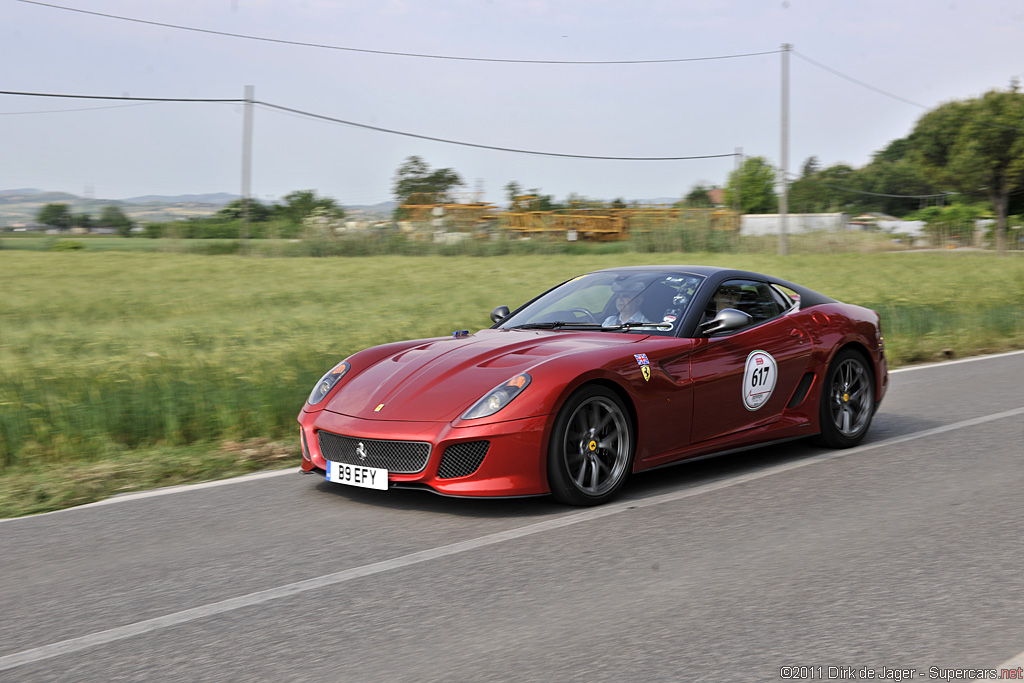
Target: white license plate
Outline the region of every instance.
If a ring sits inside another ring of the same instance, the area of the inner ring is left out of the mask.
[[[383,490],[388,490],[388,473],[386,469],[368,467],[327,461],[326,479],[331,482],[359,487]]]

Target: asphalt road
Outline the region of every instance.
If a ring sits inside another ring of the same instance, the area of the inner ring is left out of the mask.
[[[288,472],[162,491],[50,514],[0,522],[0,681],[739,681],[848,680],[869,668],[879,677],[896,668],[903,680],[941,680],[953,671],[1024,663],[1024,352],[897,372],[867,441],[855,450],[829,451],[799,441],[634,476],[613,505],[584,510],[562,507],[545,498],[499,501],[456,500],[413,491],[363,491]]]

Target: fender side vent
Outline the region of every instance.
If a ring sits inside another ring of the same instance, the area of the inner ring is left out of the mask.
[[[787,409],[791,409],[800,405],[805,399],[813,383],[814,377],[814,372],[806,372],[802,378],[793,395],[787,405]]]

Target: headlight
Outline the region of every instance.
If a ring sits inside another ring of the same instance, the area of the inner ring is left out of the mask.
[[[347,361],[343,361],[333,368],[320,379],[307,400],[307,404],[315,405],[321,401],[345,375],[349,371],[351,366]]]
[[[491,390],[465,413],[462,415],[462,419],[476,419],[491,416],[505,407],[531,383],[531,377],[527,373],[521,373]]]

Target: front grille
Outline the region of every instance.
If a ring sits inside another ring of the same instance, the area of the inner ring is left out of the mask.
[[[318,436],[321,452],[327,460],[348,464],[378,468],[382,468],[394,473],[414,473],[424,470],[429,459],[431,447],[429,443],[423,442],[362,439],[320,431]]]
[[[452,445],[445,449],[438,470],[438,478],[445,479],[467,476],[473,473],[480,467],[489,448],[489,441],[476,441]]]

